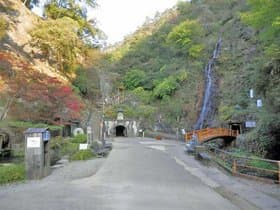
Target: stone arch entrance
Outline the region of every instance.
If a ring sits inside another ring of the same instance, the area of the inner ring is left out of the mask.
[[[115,128],[115,131],[116,137],[122,137],[127,136],[127,130],[125,126],[121,125],[117,125]]]

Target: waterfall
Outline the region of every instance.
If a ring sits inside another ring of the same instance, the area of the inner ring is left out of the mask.
[[[211,111],[213,104],[212,98],[214,89],[213,82],[214,78],[213,77],[213,68],[217,58],[220,52],[220,49],[222,41],[221,37],[220,37],[217,42],[211,58],[209,60],[206,66],[205,67],[205,88],[204,93],[203,102],[200,114],[198,119],[196,123],[194,128],[197,129],[202,129],[205,123],[206,118],[209,117],[209,112]]]

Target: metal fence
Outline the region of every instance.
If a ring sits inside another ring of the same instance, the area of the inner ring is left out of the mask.
[[[252,179],[275,183],[280,183],[280,161],[270,160],[268,159],[256,158],[241,156],[222,150],[212,146],[207,145],[207,150],[212,156],[214,161],[225,168],[230,171],[233,175],[246,177]]]

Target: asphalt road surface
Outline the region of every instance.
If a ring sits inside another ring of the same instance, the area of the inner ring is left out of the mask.
[[[166,147],[172,147],[172,144],[168,144],[159,141],[137,138],[116,138],[114,141],[114,148],[106,160],[93,160],[85,162],[77,162],[69,169],[66,165],[65,169],[56,169],[61,172],[54,171],[52,175],[40,181],[28,181],[27,183],[0,187],[0,210],[7,210],[88,210],[112,210],[178,210],[200,209],[219,210],[232,210],[240,208],[222,196],[214,190],[216,182],[212,182],[205,177],[199,178],[193,173],[187,170],[185,165],[173,156],[166,152]]]

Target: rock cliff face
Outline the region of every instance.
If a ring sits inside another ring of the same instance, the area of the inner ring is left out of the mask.
[[[44,95],[40,88],[49,84],[52,78],[62,85],[68,85],[69,81],[62,75],[57,72],[50,64],[47,57],[41,56],[40,50],[30,45],[32,38],[29,31],[43,20],[32,12],[19,0],[0,0],[0,28],[1,32],[0,41],[0,120],[11,119],[18,119],[19,116],[26,112],[23,107],[19,106],[20,113],[16,113],[13,109],[14,104],[17,102],[22,103],[23,106],[35,106],[37,102],[25,101],[23,97],[31,99],[29,97],[36,94],[31,91],[37,89],[40,95]],[[31,87],[31,83],[36,86],[37,84],[37,88]],[[33,113],[37,113],[34,109]],[[27,118],[21,117],[25,120]]]
[[[31,38],[29,31],[38,23],[43,20],[32,12],[19,0],[0,0],[0,16],[3,17],[7,24],[6,34],[0,42],[0,51],[12,53],[15,56],[27,61],[34,69],[49,76],[60,78],[60,80],[66,81],[64,77],[58,74],[55,70],[48,62],[47,58],[39,58],[35,56],[39,50],[29,45]]]

